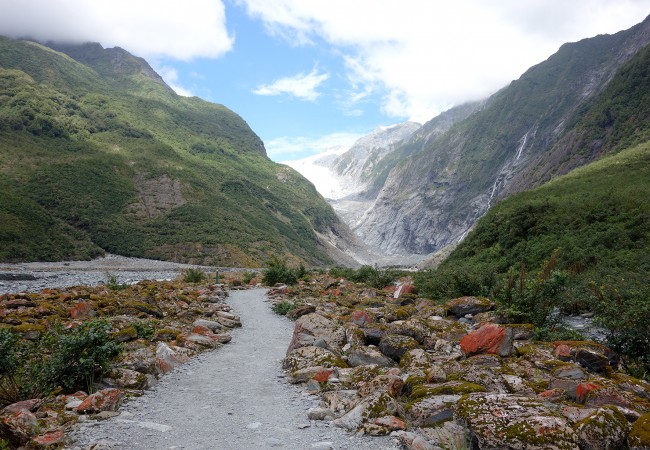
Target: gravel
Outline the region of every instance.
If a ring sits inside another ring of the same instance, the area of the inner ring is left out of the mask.
[[[0,263],[0,293],[35,292],[47,288],[60,288],[79,285],[87,285],[92,286],[107,283],[109,276],[114,276],[118,283],[131,284],[145,279],[160,280],[169,280],[177,277],[183,271],[189,268],[200,268],[209,273],[214,273],[216,267],[199,266],[147,259],[132,258],[109,254],[105,257],[89,261],[47,262],[20,263],[14,264]],[[240,269],[219,268],[220,272]]]
[[[351,435],[322,421],[309,421],[306,410],[319,404],[319,397],[306,395],[300,387],[288,384],[285,380],[281,365],[293,328],[293,322],[271,312],[263,289],[232,292],[229,301],[236,314],[240,315],[244,326],[232,332],[233,338],[231,343],[215,351],[204,354],[167,375],[152,389],[140,397],[129,400],[122,406],[119,416],[104,421],[86,420],[78,425],[71,435],[74,441],[72,449],[224,449],[345,449],[366,450],[397,449],[401,448],[394,438]]]

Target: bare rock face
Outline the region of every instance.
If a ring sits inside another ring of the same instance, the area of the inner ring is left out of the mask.
[[[568,422],[566,418],[554,412],[537,399],[506,394],[495,394],[479,393],[465,396],[458,401],[455,412],[456,419],[468,427],[473,436],[473,440],[481,450],[527,449],[532,450],[579,450],[578,437]]]
[[[184,205],[187,201],[184,195],[184,190],[188,189],[178,180],[173,180],[166,174],[156,178],[148,179],[139,174],[135,178],[135,184],[139,197],[139,201],[131,206],[131,211],[135,214],[150,218],[159,217],[176,208]]]

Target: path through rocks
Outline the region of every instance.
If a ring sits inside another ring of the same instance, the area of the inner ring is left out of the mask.
[[[243,328],[234,331],[232,343],[215,351],[204,354],[164,377],[159,384],[142,396],[125,402],[119,416],[103,421],[87,420],[82,422],[70,436],[76,441],[70,449],[220,449],[336,449],[375,450],[400,448],[394,439],[351,435],[324,422],[310,421],[306,417],[307,408],[318,405],[318,397],[305,395],[301,389],[285,382],[281,364],[293,330],[293,322],[274,314],[265,300],[263,289],[232,292],[228,301],[242,320]]]

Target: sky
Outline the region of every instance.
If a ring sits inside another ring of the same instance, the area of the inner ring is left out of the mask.
[[[106,48],[118,46],[145,58],[178,94],[197,97],[226,106],[238,113],[264,141],[269,157],[277,162],[298,159],[336,147],[349,147],[355,140],[376,128],[410,120],[423,123],[454,105],[487,97],[554,53],[563,43],[630,28],[650,14],[650,0],[110,0],[0,0],[0,35],[70,42],[99,42]]]

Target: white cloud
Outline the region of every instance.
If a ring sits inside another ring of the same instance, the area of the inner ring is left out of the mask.
[[[190,97],[194,96],[191,90],[179,84],[179,79],[178,72],[175,68],[168,66],[158,66],[155,70],[164,80],[177,94],[181,96]]]
[[[355,141],[364,135],[363,133],[334,133],[318,137],[282,137],[270,140],[265,142],[265,147],[270,158],[275,161],[285,161],[301,159],[315,154],[340,153],[350,148]]]
[[[326,73],[319,74],[315,68],[309,74],[302,73],[289,77],[279,79],[270,84],[261,85],[253,91],[254,94],[269,96],[285,94],[289,94],[303,100],[314,101],[319,97],[320,93],[315,90],[330,76]]]
[[[29,37],[44,41],[87,42],[99,42],[105,47],[120,46],[137,55],[148,57],[168,57],[181,60],[188,60],[199,57],[218,57],[232,49],[233,38],[229,36],[226,27],[225,8],[222,0],[190,0],[182,3],[177,0],[119,0],[103,1],[81,0],[2,0],[2,12],[0,16],[0,34],[16,37]]]
[[[262,20],[270,33],[288,40],[293,44],[310,45],[322,40],[335,47],[343,56],[349,81],[360,90],[383,93],[383,111],[390,115],[424,121],[450,106],[489,95],[518,77],[529,67],[545,59],[558,49],[561,44],[604,33],[614,33],[641,21],[650,11],[648,0],[585,0],[578,2],[562,0],[458,0],[443,3],[426,0],[330,0],[326,2],[298,0],[236,0],[246,6],[249,14]]]

